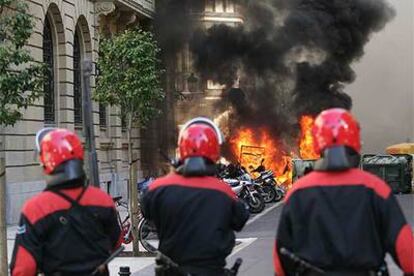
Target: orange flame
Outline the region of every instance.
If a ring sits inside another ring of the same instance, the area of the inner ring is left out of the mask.
[[[300,143],[299,145],[300,155],[302,159],[318,159],[320,156],[316,153],[314,149],[312,133],[311,134],[313,124],[315,119],[311,116],[305,115],[303,116],[302,116],[300,120],[301,132]]]
[[[246,168],[249,172],[256,168],[260,165],[262,159],[264,159],[263,163],[266,169],[271,169],[274,173],[277,180],[281,183],[290,184],[292,175],[291,162],[291,157],[286,152],[276,138],[269,135],[269,131],[264,128],[256,130],[245,128],[243,128],[236,132],[230,140],[231,148],[234,155],[238,157],[240,164]]]
[[[245,128],[241,128],[233,134],[230,140],[230,144],[233,155],[237,157],[241,165],[245,167],[253,176],[257,176],[250,172],[261,164],[261,160],[264,159],[264,165],[267,169],[271,169],[274,173],[277,181],[284,184],[289,189],[292,184],[292,160],[297,155],[292,152],[287,152],[281,141],[276,137],[272,137],[266,128],[253,129]],[[313,139],[311,131],[314,121],[314,117],[306,115],[301,117],[300,121],[301,131],[300,138],[298,142],[298,151],[302,159],[318,159],[320,156],[314,150],[313,143]]]

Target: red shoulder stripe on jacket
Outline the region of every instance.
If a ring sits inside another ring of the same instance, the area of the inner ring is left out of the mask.
[[[152,191],[156,189],[161,187],[172,186],[178,186],[190,188],[194,188],[215,190],[223,193],[233,199],[236,199],[236,196],[228,184],[214,177],[207,176],[205,177],[184,177],[175,173],[171,173],[166,176],[155,180],[149,187],[149,191]]]
[[[384,181],[377,177],[373,175],[358,169],[351,169],[351,170],[340,172],[323,172],[315,171],[303,177],[294,183],[293,187],[288,193],[284,201],[287,202],[293,193],[299,190],[310,188],[319,187],[342,186],[356,186],[360,185],[373,190],[377,195],[385,199],[390,195],[391,189]]]
[[[19,246],[17,250],[14,267],[12,267],[11,275],[14,276],[35,276],[37,271],[37,267],[36,262],[32,255],[24,247],[20,246]]]
[[[38,221],[46,216],[58,211],[65,210],[70,208],[71,204],[60,196],[49,191],[45,191],[37,195],[28,201],[26,203],[23,207],[22,212],[27,218],[31,224],[35,224]],[[112,200],[107,194],[95,187],[88,187],[81,199],[80,204],[84,206],[88,206],[111,207],[115,208]],[[76,199],[80,193],[83,188],[79,188],[60,190],[64,193],[73,199]]]
[[[274,264],[275,272],[277,276],[285,276],[285,274],[282,266],[281,263],[278,252],[277,246],[277,242],[275,242],[273,253],[273,260]]]
[[[57,195],[50,192],[42,192],[25,203],[22,210],[22,214],[27,218],[32,225],[38,221],[46,216],[55,212],[68,209],[71,205],[67,200],[62,199]]]
[[[407,224],[401,228],[396,241],[396,255],[397,253],[399,263],[402,269],[406,274],[410,274],[414,273],[414,239],[412,231],[410,226]]]

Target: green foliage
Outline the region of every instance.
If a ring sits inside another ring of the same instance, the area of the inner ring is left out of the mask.
[[[100,57],[98,61],[98,66],[100,73],[97,79],[97,87],[93,98],[104,104],[119,106],[123,114],[126,118],[130,118],[134,121],[138,120],[141,126],[145,126],[151,118],[159,112],[157,105],[164,97],[164,93],[161,87],[160,80],[160,75],[163,71],[159,69],[160,62],[158,58],[159,49],[151,33],[138,29],[133,30],[128,30],[112,38],[102,39],[100,45]]]
[[[26,108],[37,99],[41,96],[46,67],[42,64],[36,63],[28,51],[23,47],[33,31],[33,24],[31,15],[27,13],[27,5],[21,1],[5,0],[0,0],[0,125],[13,125],[21,118],[22,114],[21,109]]]

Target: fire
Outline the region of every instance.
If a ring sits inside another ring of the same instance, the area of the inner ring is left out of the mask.
[[[311,132],[314,121],[314,117],[306,115],[303,115],[300,120],[301,132],[299,148],[301,158],[304,159],[318,159],[320,156],[315,152],[313,144],[313,139],[312,134]]]
[[[280,139],[271,135],[269,130],[265,128],[254,129],[246,128],[242,128],[234,132],[229,141],[233,155],[237,157],[241,165],[247,169],[253,176],[257,176],[251,171],[261,164],[262,159],[264,159],[263,165],[267,169],[271,169],[274,173],[277,181],[290,188],[292,184],[292,159],[298,156],[293,152],[288,152]],[[297,148],[300,158],[305,159],[318,159],[319,155],[314,151],[313,144],[313,139],[311,131],[314,121],[314,117],[305,115],[300,118],[301,133],[298,141]]]
[[[271,169],[280,183],[290,184],[292,172],[291,167],[291,158],[289,154],[287,154],[283,147],[275,138],[270,136],[269,131],[264,128],[255,130],[246,128],[242,128],[236,132],[230,140],[231,148],[235,156],[237,156],[241,165],[245,167],[249,172],[258,167],[261,163],[262,159],[264,159],[263,165],[268,169]]]

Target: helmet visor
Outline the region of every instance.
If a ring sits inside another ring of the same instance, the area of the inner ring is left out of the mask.
[[[53,130],[57,129],[53,127],[47,127],[40,130],[36,133],[35,144],[35,154],[36,156],[40,154],[41,150],[40,146],[41,144],[42,139],[50,132]]]

